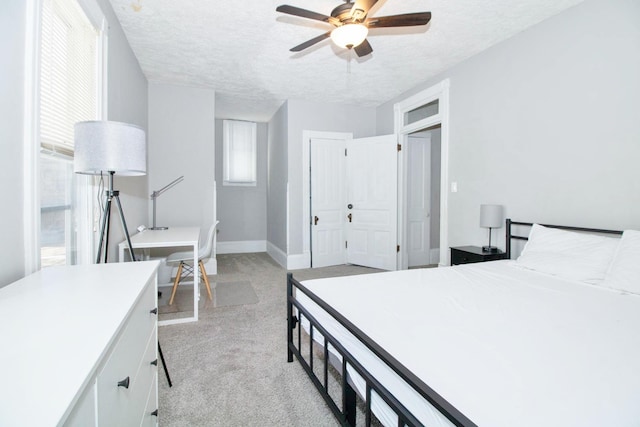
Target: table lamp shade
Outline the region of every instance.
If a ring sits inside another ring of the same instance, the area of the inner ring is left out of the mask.
[[[87,121],[75,123],[74,171],[78,174],[97,175],[106,172],[113,172],[123,176],[137,176],[146,174],[146,139],[144,130],[138,126],[114,121]]]
[[[503,220],[503,206],[499,205],[495,205],[483,204],[480,208],[480,226],[486,228],[498,228],[502,226]]]

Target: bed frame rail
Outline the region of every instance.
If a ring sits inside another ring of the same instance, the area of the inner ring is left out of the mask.
[[[359,340],[408,384],[456,426],[467,427],[475,427],[476,425],[388,353],[342,315],[304,286],[293,277],[292,273],[287,273],[287,282],[288,362],[292,362],[296,357],[336,417],[343,426],[356,426],[356,392],[350,384],[347,366],[352,367],[366,382],[366,391],[363,399],[365,403],[365,425],[370,427],[372,418],[371,405],[372,390],[398,415],[398,426],[423,426],[412,413],[405,407],[338,342],[299,302],[295,297],[294,291],[302,292],[330,315]],[[342,359],[341,375],[342,397],[342,408],[338,407],[329,393],[328,379],[329,345],[339,353]],[[324,338],[323,379],[318,378],[313,370],[314,360],[313,353],[314,339],[314,331],[318,331]],[[301,348],[302,344],[301,327],[302,317],[309,322],[309,363],[303,357]],[[297,324],[297,344],[294,340],[294,331]],[[298,316],[293,315],[295,306]]]

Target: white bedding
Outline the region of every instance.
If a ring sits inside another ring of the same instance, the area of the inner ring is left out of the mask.
[[[640,296],[567,280],[517,267],[512,260],[431,269],[423,269],[304,281],[304,285],[346,317],[461,412],[479,426],[598,426],[640,426]],[[451,424],[386,367],[350,334],[301,292],[297,292],[297,297],[332,335],[337,339],[426,426]],[[396,425],[396,418],[385,411],[374,398],[374,411],[385,425]],[[355,385],[362,396],[364,388],[361,379]]]

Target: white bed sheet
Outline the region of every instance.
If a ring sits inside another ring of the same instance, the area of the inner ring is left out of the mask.
[[[565,280],[517,267],[512,260],[440,268],[413,270],[304,281],[305,286],[341,313],[478,426],[594,426],[640,426],[640,296],[623,293],[606,288]],[[452,425],[349,333],[299,291],[296,297],[344,347],[349,351],[426,426]],[[396,425],[396,418],[374,399],[372,404],[377,417],[386,425]],[[364,389],[362,379],[350,373],[361,396]]]

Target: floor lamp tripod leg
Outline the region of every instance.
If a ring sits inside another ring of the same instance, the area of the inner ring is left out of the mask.
[[[133,249],[130,237],[123,212],[122,206],[120,200],[118,192],[115,192],[115,197],[124,233],[126,237],[131,256],[132,261],[136,261],[136,257]]]
[[[112,196],[108,196],[108,208],[106,211],[106,229],[104,235],[104,263],[108,263],[108,252],[109,240],[111,221]]]
[[[103,243],[105,235],[105,230],[108,234],[107,224],[109,220],[109,215],[111,204],[111,199],[107,198],[105,202],[103,213],[99,242],[96,260],[96,263],[100,263],[101,254],[102,254]],[[106,258],[105,261],[106,263]]]
[[[172,382],[170,378],[163,354],[160,345],[159,341],[158,343],[158,350],[162,363],[164,370],[169,386],[170,387],[172,387]]]

